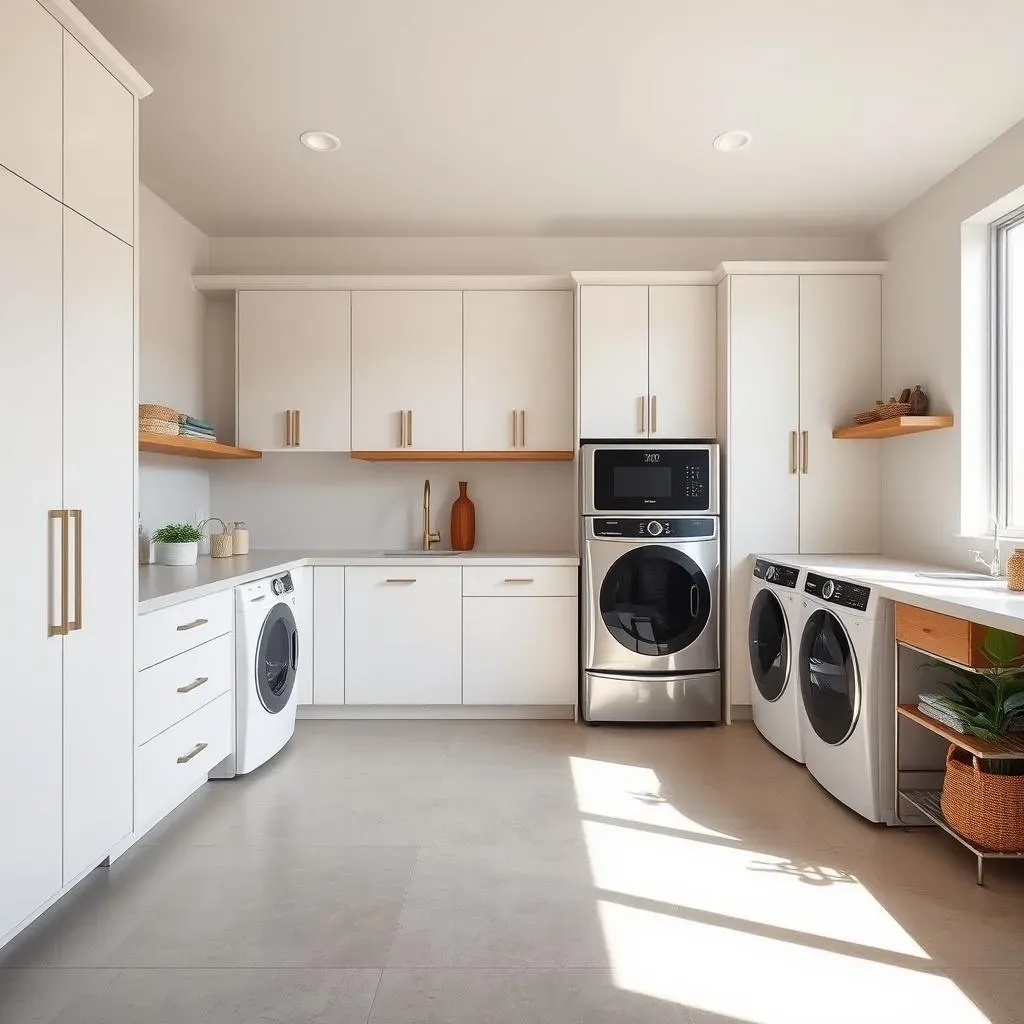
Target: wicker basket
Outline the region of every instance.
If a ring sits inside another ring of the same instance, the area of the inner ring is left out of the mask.
[[[946,771],[941,798],[941,809],[948,823],[965,838],[993,851],[1009,853],[1024,853],[1024,776],[1006,776],[989,774],[982,771],[977,758],[965,762],[966,753],[951,745],[947,753]]]
[[[176,419],[173,423],[167,420],[161,419],[140,418],[139,423],[139,432],[146,433],[166,435],[176,435],[180,432]]]
[[[138,408],[139,420],[163,420],[171,422],[178,423],[179,415],[177,411],[170,407],[156,404],[140,404]]]
[[[856,413],[853,418],[855,423],[859,425],[864,425],[876,421],[878,416],[875,410]]]
[[[876,404],[875,413],[877,420],[882,420],[894,418],[910,414],[910,403],[899,402],[894,399],[891,399],[887,402],[878,401]]]

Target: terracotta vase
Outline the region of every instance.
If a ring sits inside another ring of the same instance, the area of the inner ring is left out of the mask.
[[[475,542],[475,508],[474,504],[467,494],[468,483],[462,480],[459,484],[459,496],[452,505],[450,535],[453,550],[467,551],[473,549]]]

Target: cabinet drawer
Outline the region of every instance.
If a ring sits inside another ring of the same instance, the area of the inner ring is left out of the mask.
[[[184,794],[207,776],[208,772],[233,751],[234,715],[232,694],[227,692],[138,748],[135,754],[135,830],[148,825],[157,815],[168,812]]]
[[[139,746],[183,719],[231,688],[233,683],[233,635],[229,633],[136,674],[135,693],[135,743]]]
[[[137,669],[144,669],[183,652],[199,646],[216,637],[232,631],[234,619],[234,591],[225,591],[138,616],[136,632]]]
[[[566,596],[577,596],[578,570],[575,566],[542,566],[521,564],[501,566],[468,566],[463,569],[463,595],[467,597]]]
[[[979,648],[987,632],[987,627],[966,620],[897,602],[895,622],[897,640],[927,652],[972,668],[990,667],[986,658],[980,653]]]

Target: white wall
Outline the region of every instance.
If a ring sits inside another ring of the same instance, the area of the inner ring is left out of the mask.
[[[205,300],[191,285],[191,274],[209,269],[209,239],[145,186],[140,187],[140,402],[164,404],[200,416],[206,415],[207,403],[204,393],[204,354]],[[197,510],[204,516],[209,508],[209,472],[203,465],[190,460],[147,454],[140,457],[139,484],[139,512],[147,532],[170,521],[191,520]]]
[[[366,273],[395,274],[438,273],[523,274],[566,273],[575,270],[688,270],[711,269],[724,259],[857,259],[865,257],[867,241],[862,237],[767,237],[703,238],[559,237],[353,238],[222,238],[211,239],[210,268],[213,273]]]
[[[969,565],[968,549],[979,544],[958,536],[961,528],[961,460],[964,437],[960,421],[978,411],[961,405],[962,312],[975,302],[961,303],[962,223],[1024,183],[1024,121],[984,149],[888,221],[878,233],[873,243],[878,255],[889,261],[883,288],[883,384],[886,395],[920,382],[931,398],[933,412],[953,411],[958,423],[953,429],[886,441],[883,452],[883,551],[891,555],[953,565]],[[971,459],[982,455],[970,448]]]

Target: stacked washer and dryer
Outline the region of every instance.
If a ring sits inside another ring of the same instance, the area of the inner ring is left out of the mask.
[[[896,824],[894,773],[894,653],[891,602],[880,599],[869,584],[831,575],[829,556],[766,556],[755,558],[748,628],[753,722],[765,738],[790,758],[803,763],[824,789],[870,822]]]

